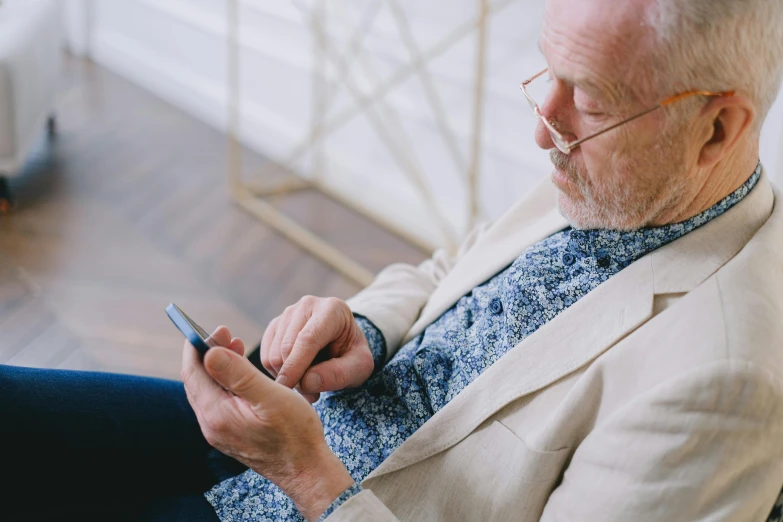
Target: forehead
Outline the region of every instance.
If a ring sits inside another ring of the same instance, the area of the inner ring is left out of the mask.
[[[645,66],[644,58],[650,48],[651,31],[645,22],[645,12],[650,0],[578,0],[546,0],[546,8],[540,44],[546,58],[555,75],[569,81],[602,84],[604,88],[624,88],[635,91],[635,79]]]

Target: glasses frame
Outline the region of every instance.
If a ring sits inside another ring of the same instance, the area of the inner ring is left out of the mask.
[[[584,138],[569,142],[564,137],[556,128],[554,123],[543,115],[538,104],[530,95],[527,91],[527,86],[548,72],[549,68],[547,68],[520,84],[520,88],[527,99],[535,115],[542,121],[549,132],[556,147],[565,154],[569,154],[584,143],[592,139],[602,135],[623,125],[640,118],[654,111],[672,104],[676,102],[692,96],[727,97],[735,96],[736,91],[715,92],[700,90],[690,91],[676,95],[666,99],[654,107],[646,110],[642,112]]]

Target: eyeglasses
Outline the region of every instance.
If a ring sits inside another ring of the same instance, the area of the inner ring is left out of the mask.
[[[735,95],[737,91],[729,91],[717,93],[708,91],[691,91],[673,96],[665,100],[656,106],[584,138],[570,142],[566,141],[564,137],[556,128],[555,124],[543,115],[538,104],[529,94],[527,88],[531,83],[548,72],[548,68],[542,71],[531,78],[521,83],[520,87],[528,101],[535,115],[542,121],[549,132],[556,147],[565,154],[569,154],[574,150],[587,141],[602,135],[627,123],[642,117],[658,109],[672,104],[683,99],[693,96],[730,97]]]

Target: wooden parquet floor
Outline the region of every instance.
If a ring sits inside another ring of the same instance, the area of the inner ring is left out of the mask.
[[[223,135],[123,79],[87,61],[69,58],[64,74],[57,135],[52,139],[43,138],[19,177],[12,178],[11,187],[20,204],[13,215],[0,219],[0,364],[107,371],[177,378],[183,340],[163,310],[172,300],[208,329],[224,323],[250,347],[257,342],[268,322],[304,294],[347,298],[360,289],[231,203],[226,180],[226,143]],[[425,254],[319,193],[310,191],[284,197],[275,203],[374,271],[396,261],[419,263]],[[265,159],[245,150],[245,162],[252,166],[261,165]]]

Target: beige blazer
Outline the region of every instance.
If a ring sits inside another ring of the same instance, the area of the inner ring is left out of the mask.
[[[701,228],[631,264],[513,348],[428,421],[361,483],[365,490],[346,502],[328,518],[329,522],[414,520],[439,521],[630,521],[765,520],[783,484],[783,208],[765,174],[753,191],[734,208]],[[513,262],[529,245],[567,226],[555,207],[555,191],[548,179],[494,224],[472,234],[454,258],[440,252],[420,266],[391,265],[366,289],[349,301],[352,310],[369,318],[384,334],[391,356],[401,345],[418,334],[460,298]]]

